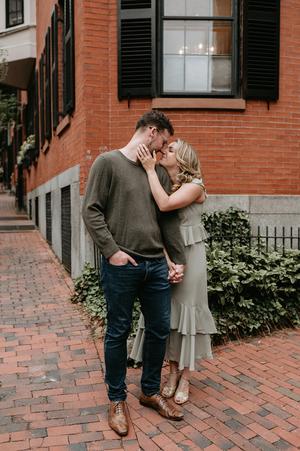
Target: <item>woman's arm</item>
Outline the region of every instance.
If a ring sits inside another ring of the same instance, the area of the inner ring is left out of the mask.
[[[183,184],[178,190],[170,195],[167,194],[161,185],[155,170],[156,158],[156,154],[152,157],[149,152],[144,146],[140,146],[137,153],[138,157],[142,164],[147,174],[150,187],[153,196],[161,212],[162,211],[169,211],[182,208],[192,203],[204,193],[204,189],[201,185],[190,183]],[[204,198],[202,202],[206,199]]]

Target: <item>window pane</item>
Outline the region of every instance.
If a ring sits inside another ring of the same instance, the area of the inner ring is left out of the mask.
[[[164,54],[184,54],[184,21],[164,21]]]
[[[231,21],[211,20],[164,20],[164,29],[163,82],[164,92],[203,93],[211,93],[218,92],[231,93],[232,89],[232,60],[233,56],[232,45],[233,30]]]
[[[231,91],[231,58],[227,57],[212,57],[212,65],[211,88],[212,91]]]
[[[175,0],[165,0],[164,3],[164,15],[167,16],[184,16],[185,14],[185,0],[173,1]]]
[[[232,55],[232,26],[230,22],[213,21],[212,25],[212,29],[211,44],[210,53],[216,55]]]
[[[185,21],[186,43],[186,54],[194,54],[203,55],[208,54],[210,22],[204,21]]]
[[[214,16],[232,16],[232,0],[169,0],[164,0],[164,16],[196,16],[200,17],[207,16],[209,17]]]
[[[22,24],[23,22],[23,0],[10,0],[8,4],[8,14],[9,26],[13,26],[15,25]]]
[[[199,0],[185,0],[186,2],[186,8],[185,15],[190,16],[210,16],[211,5],[212,1],[210,0],[203,0],[197,1]]]
[[[163,83],[165,92],[175,92],[184,91],[184,56],[172,56],[164,56],[164,79]]]
[[[212,3],[213,3],[212,14],[214,16],[232,16],[232,0],[213,0]]]
[[[196,92],[205,92],[210,91],[209,80],[209,61],[207,56],[186,56],[185,72],[185,76],[186,82],[185,91]]]

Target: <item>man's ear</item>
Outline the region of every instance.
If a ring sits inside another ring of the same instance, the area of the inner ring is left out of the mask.
[[[152,139],[155,137],[155,133],[157,129],[153,126],[149,126],[150,135]]]
[[[149,145],[155,137],[155,129],[156,131],[155,127],[151,126],[149,126],[147,132],[147,145]]]

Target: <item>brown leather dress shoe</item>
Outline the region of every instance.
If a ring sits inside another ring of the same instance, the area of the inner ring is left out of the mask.
[[[126,409],[126,402],[124,401],[111,401],[110,404],[109,408],[108,421],[109,425],[118,435],[122,436],[126,436],[128,433],[128,421]]]
[[[164,398],[160,393],[151,396],[147,396],[142,394],[140,398],[140,404],[155,409],[158,413],[164,417],[169,419],[178,421],[183,419],[183,413],[178,409],[170,404],[168,400]]]

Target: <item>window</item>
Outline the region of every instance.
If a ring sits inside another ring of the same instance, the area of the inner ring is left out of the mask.
[[[120,100],[138,97],[192,97],[253,98],[271,100],[278,100],[279,70],[279,34],[280,0],[216,0],[119,0],[118,30],[119,34],[118,77],[118,94]]]
[[[235,71],[234,64],[238,41],[235,37],[237,14],[234,0],[202,0],[201,2],[193,0],[184,0],[180,2],[175,2],[171,0],[165,0],[162,21],[163,32],[162,37],[163,44],[162,59],[162,94],[186,94],[190,93],[199,94],[233,94],[235,89],[234,78]]]
[[[19,25],[24,23],[24,0],[6,0],[6,28],[7,28]]]

